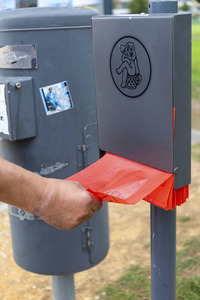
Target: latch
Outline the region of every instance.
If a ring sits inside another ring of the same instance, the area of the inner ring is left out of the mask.
[[[77,148],[77,163],[78,171],[82,171],[80,170],[84,169],[85,165],[85,153],[87,148],[86,145],[78,145]]]
[[[90,249],[94,244],[92,240],[92,237],[91,232],[93,229],[93,227],[88,227],[90,226],[86,227],[85,227],[81,229],[82,231],[82,247],[85,249],[91,250]]]
[[[98,141],[97,126],[97,122],[95,122],[86,125],[83,130],[83,144],[78,145],[77,148],[77,167],[78,171],[80,171],[85,168],[87,167],[99,159]]]

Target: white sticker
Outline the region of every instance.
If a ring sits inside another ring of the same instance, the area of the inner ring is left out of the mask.
[[[9,135],[8,122],[7,110],[6,106],[5,89],[5,84],[0,84],[0,133],[3,133]]]
[[[40,90],[41,95],[45,109],[47,115],[51,115],[57,113],[73,108],[73,104],[68,84],[66,81],[65,81],[52,85],[40,88],[39,90]]]

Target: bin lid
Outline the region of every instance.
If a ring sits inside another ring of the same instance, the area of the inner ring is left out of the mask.
[[[11,10],[6,11],[6,10],[0,12],[0,30],[5,29],[15,29],[30,28],[57,27],[76,26],[80,26],[91,25],[91,17],[97,14],[96,12],[90,9],[73,7],[43,7],[39,8],[35,7],[33,8],[26,8]]]

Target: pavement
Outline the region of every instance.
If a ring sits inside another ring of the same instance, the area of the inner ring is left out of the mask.
[[[192,145],[196,144],[196,143],[200,142],[200,130],[198,130],[192,129],[192,136],[191,134],[192,138],[191,141]],[[6,210],[7,210],[7,204],[1,203],[0,201],[0,213]]]

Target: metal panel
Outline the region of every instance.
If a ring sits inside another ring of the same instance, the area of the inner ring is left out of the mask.
[[[172,108],[172,100],[173,86],[172,82],[173,62],[173,15],[168,15],[153,17],[145,15],[138,16],[105,17],[93,17],[93,33],[95,68],[98,123],[99,135],[99,146],[101,150],[107,151],[162,170],[173,173],[173,131]],[[132,86],[124,86],[123,79],[123,69],[128,64],[125,58],[123,62],[123,47],[129,43],[134,45],[135,49],[135,57],[137,57],[137,64],[132,72],[133,81]],[[121,79],[117,81],[113,77],[113,73]]]
[[[175,175],[174,185],[175,189],[181,188],[183,186],[188,185],[191,181],[191,14],[184,14],[182,15],[176,15],[174,19],[174,33],[173,42],[174,46],[173,61],[173,74],[174,88],[173,95],[175,111],[175,121],[174,144],[174,169],[176,170]]]
[[[8,110],[3,114],[7,119],[8,126],[8,130],[7,134],[5,131],[0,132],[0,136],[6,139],[14,141],[15,140],[20,140],[36,136],[35,108],[34,102],[33,89],[33,82],[31,77],[4,77],[0,76],[0,84],[5,86],[5,96],[4,101]]]
[[[91,26],[91,16],[97,13],[92,10],[87,10],[83,8],[65,7],[41,7],[39,8],[31,8],[21,9],[6,11],[5,10],[1,12],[0,25],[0,30],[13,31],[21,29],[21,30],[25,30],[30,29],[37,30],[43,28],[45,28],[49,30],[53,27],[54,28],[71,26],[74,30],[78,26]]]

